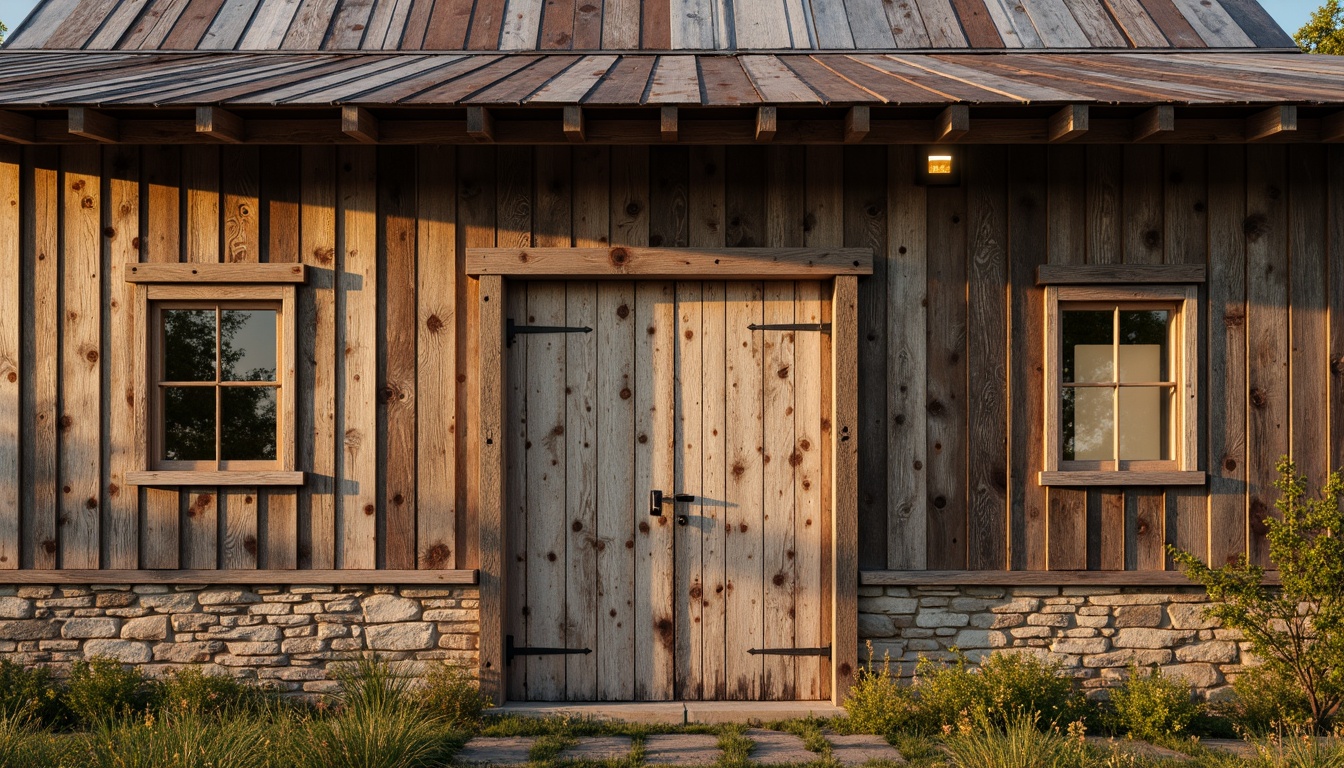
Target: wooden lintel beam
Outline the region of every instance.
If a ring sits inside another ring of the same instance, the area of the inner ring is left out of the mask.
[[[1286,105],[1272,107],[1246,118],[1245,125],[1246,141],[1252,142],[1272,137],[1282,133],[1296,131],[1298,126],[1297,106]]]
[[[679,126],[679,115],[677,106],[665,106],[661,108],[660,121],[660,136],[662,141],[667,142],[675,142],[678,140]]]
[[[768,142],[773,140],[778,128],[777,108],[772,106],[764,106],[757,108],[755,132],[755,141],[760,142]]]
[[[68,132],[73,135],[106,143],[116,143],[120,137],[120,133],[118,120],[102,112],[90,108],[80,107],[74,107],[69,110],[68,119]]]
[[[342,107],[342,133],[362,143],[378,143],[380,135],[379,123],[376,117],[366,109],[355,106],[347,105]]]
[[[245,125],[243,120],[235,114],[218,107],[206,106],[196,108],[196,117],[195,130],[198,135],[206,136],[219,141],[230,143],[242,143],[245,139]]]
[[[1067,142],[1082,135],[1089,130],[1090,115],[1088,105],[1067,105],[1051,116],[1048,125],[1048,138],[1050,142]]]
[[[870,130],[871,121],[870,116],[870,108],[866,106],[856,106],[850,108],[846,114],[844,132],[844,143],[856,143],[861,141],[866,137]]]
[[[564,107],[562,129],[565,136],[570,142],[582,142],[586,140],[585,118],[582,107],[574,105]]]
[[[30,144],[35,142],[35,121],[31,118],[16,113],[5,111],[0,111],[0,141],[6,141],[23,144]]]
[[[485,107],[467,107],[467,135],[479,142],[494,142],[494,123],[492,115]]]
[[[1132,140],[1136,142],[1144,141],[1162,134],[1175,131],[1174,107],[1169,105],[1161,105],[1149,109],[1134,120]]]
[[[1324,142],[1344,142],[1344,111],[1325,116],[1321,122],[1321,140]]]
[[[947,107],[941,112],[936,121],[935,140],[939,142],[954,141],[964,136],[969,130],[969,106],[962,104],[955,104]]]

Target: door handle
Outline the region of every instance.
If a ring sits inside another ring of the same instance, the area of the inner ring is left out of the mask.
[[[666,493],[660,490],[650,490],[650,510],[649,515],[657,517],[662,517],[662,508],[665,504],[686,503],[693,502],[697,499],[694,495],[681,493],[674,494],[670,493]]]

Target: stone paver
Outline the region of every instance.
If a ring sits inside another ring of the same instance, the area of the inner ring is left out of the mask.
[[[781,764],[800,764],[813,762],[820,759],[820,755],[807,750],[802,739],[792,734],[760,729],[750,729],[745,732],[746,737],[754,742],[755,746],[750,755],[750,760],[755,763],[772,765]]]
[[[501,737],[495,738],[477,737],[470,740],[467,744],[455,757],[455,763],[463,765],[519,766],[527,763],[530,750],[537,739],[532,737]]]
[[[881,736],[864,734],[848,735],[829,734],[825,735],[831,746],[832,755],[839,764],[846,766],[861,766],[871,760],[879,760],[902,764],[906,762],[902,755]]]
[[[1256,756],[1255,748],[1249,743],[1240,739],[1201,739],[1201,744],[1212,750],[1229,753],[1241,758],[1250,759]]]
[[[622,759],[630,753],[632,746],[632,738],[616,736],[609,737],[590,737],[580,738],[575,746],[563,752],[559,758],[566,760],[590,760],[594,761]]]
[[[645,762],[650,765],[666,765],[695,766],[712,765],[719,759],[718,736],[698,734],[656,734],[648,737],[645,742]]]

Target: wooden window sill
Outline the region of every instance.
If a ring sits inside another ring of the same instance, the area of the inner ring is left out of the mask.
[[[1074,487],[1158,486],[1203,486],[1206,482],[1206,473],[1202,471],[1041,471],[1039,475],[1039,484],[1043,486]]]
[[[182,470],[128,471],[125,476],[125,483],[132,486],[154,486],[158,487],[187,486],[302,486],[305,480],[305,473],[300,471],[204,471]]]

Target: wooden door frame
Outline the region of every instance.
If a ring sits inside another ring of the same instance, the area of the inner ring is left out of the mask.
[[[496,704],[503,704],[506,694],[505,624],[506,466],[507,359],[505,353],[506,292],[508,279],[758,280],[829,280],[832,286],[831,379],[831,621],[831,701],[840,705],[848,694],[858,667],[857,592],[859,583],[857,502],[858,440],[857,382],[858,378],[858,276],[872,274],[873,251],[869,248],[811,249],[761,248],[692,249],[615,247],[611,248],[466,249],[466,273],[478,280],[480,412],[478,543],[479,547],[479,677],[482,692]]]

